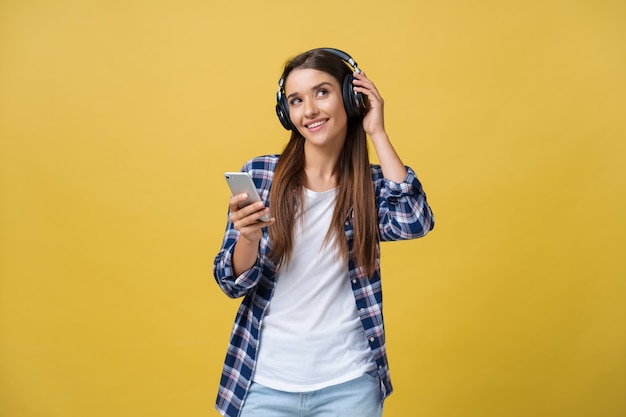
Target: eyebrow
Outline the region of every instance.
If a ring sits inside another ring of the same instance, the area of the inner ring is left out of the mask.
[[[332,85],[330,82],[326,81],[324,81],[314,86],[309,90],[314,91],[325,85]],[[288,95],[287,98],[288,99],[299,94],[299,92],[295,92]]]

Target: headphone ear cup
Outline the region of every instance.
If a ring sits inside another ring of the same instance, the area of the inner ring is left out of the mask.
[[[367,107],[366,100],[361,93],[355,92],[353,82],[354,78],[352,74],[349,74],[344,77],[343,87],[342,87],[344,107],[345,107],[347,115],[350,118],[358,117],[363,116]]]
[[[276,112],[279,119],[283,127],[287,130],[292,130],[294,127],[290,120],[289,113],[289,109],[288,104],[285,97],[281,95],[279,95],[277,102],[276,108]]]
[[[344,77],[342,89],[343,101],[344,105],[348,118],[353,118],[357,116],[355,102],[354,102],[353,77],[350,73]]]

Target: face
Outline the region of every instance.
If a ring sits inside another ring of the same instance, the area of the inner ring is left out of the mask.
[[[323,147],[342,147],[347,133],[347,115],[343,103],[341,87],[336,79],[331,75],[322,71],[311,69],[294,69],[285,80],[285,93],[289,107],[289,113],[292,123],[310,144]]]

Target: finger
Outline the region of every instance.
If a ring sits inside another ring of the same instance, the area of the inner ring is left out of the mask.
[[[375,89],[374,83],[367,77],[364,72],[360,72],[362,73],[353,73],[355,74],[354,79],[354,83],[358,85],[362,85],[370,87]]]
[[[229,201],[229,204],[231,212],[235,212],[239,210],[239,205],[243,202],[248,198],[248,194],[247,193],[243,193],[241,194],[233,195]]]
[[[269,209],[265,207],[263,202],[256,202],[235,211],[231,213],[231,222],[236,223],[236,227],[245,227],[251,224],[253,224],[260,220],[261,217],[269,213]]]
[[[240,235],[247,239],[251,241],[257,241],[262,238],[263,233],[262,228],[267,227],[275,222],[275,218],[271,218],[269,222],[257,222],[248,226],[238,229]]]
[[[370,81],[366,79],[355,79],[353,83],[355,92],[366,94],[370,98],[374,97],[379,100],[383,100],[381,96],[374,84]]]
[[[266,209],[243,218],[233,223],[235,229],[237,230],[243,235],[250,238],[257,235],[261,232],[261,229],[275,222],[275,218],[272,218],[267,222],[260,220],[262,216],[269,213],[269,209]]]
[[[260,223],[268,223],[260,219],[267,214],[269,217],[269,210],[268,208],[264,208],[262,209],[254,212],[247,217],[253,224]]]
[[[258,217],[262,216],[263,214],[259,214],[259,212],[264,210],[265,208],[264,203],[259,201],[241,208],[239,211],[239,213],[243,219],[243,217],[248,217],[258,215]]]
[[[354,90],[355,92],[363,94],[367,96],[369,101],[369,107],[372,108],[379,107],[383,104],[383,100],[379,93],[375,90],[365,88],[361,87],[355,87]]]

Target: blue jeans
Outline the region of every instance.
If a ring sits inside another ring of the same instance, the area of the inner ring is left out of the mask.
[[[382,404],[379,377],[374,371],[350,381],[311,392],[295,393],[275,390],[253,382],[246,397],[240,417],[348,417],[352,416],[365,417],[382,417]]]

